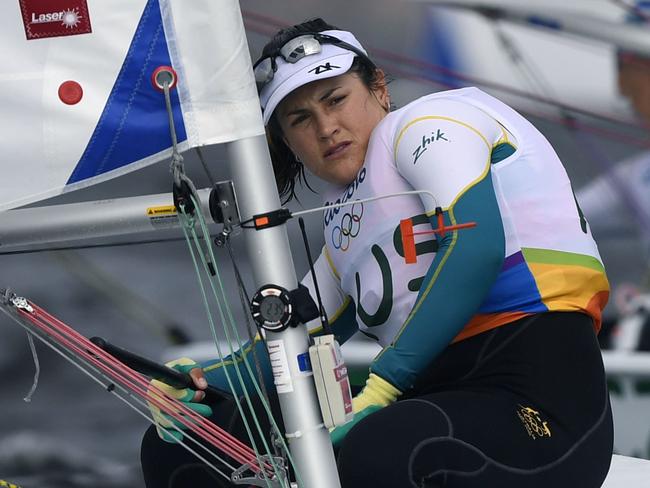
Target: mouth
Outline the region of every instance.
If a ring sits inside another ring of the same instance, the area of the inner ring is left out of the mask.
[[[351,145],[351,141],[345,141],[328,148],[325,152],[323,156],[326,159],[335,159],[343,155],[346,151]]]

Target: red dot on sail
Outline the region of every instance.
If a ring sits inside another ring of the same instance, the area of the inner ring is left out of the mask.
[[[71,105],[77,104],[81,99],[83,95],[83,90],[80,84],[76,81],[68,80],[61,84],[58,90],[58,95],[61,101],[66,104]]]

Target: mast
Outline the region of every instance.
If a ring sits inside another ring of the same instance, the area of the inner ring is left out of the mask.
[[[312,375],[307,375],[299,369],[298,358],[309,350],[307,327],[290,327],[279,333],[266,332],[267,343],[277,341],[281,344],[274,354],[285,355],[288,371],[273,370],[277,386],[279,378],[285,385],[278,393],[287,438],[304,486],[310,488],[335,488],[340,486],[332,447],[328,430],[324,427]],[[229,143],[229,166],[237,196],[240,214],[243,222],[252,216],[281,208],[265,136],[258,136]],[[285,224],[262,230],[244,229],[247,252],[252,267],[256,288],[268,284],[276,284],[290,291],[298,287]]]

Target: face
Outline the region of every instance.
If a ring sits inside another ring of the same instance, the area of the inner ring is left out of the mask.
[[[285,142],[297,157],[314,175],[328,182],[340,185],[347,185],[352,182],[363,165],[371,132],[386,114],[389,103],[388,92],[381,74],[381,88],[373,91],[369,90],[355,73],[347,73],[343,75],[313,82],[298,88],[283,100],[278,107],[278,115]]]
[[[650,124],[650,60],[635,58],[624,58],[620,60],[619,75],[619,89],[622,95],[630,99],[636,112],[640,115],[646,124]]]

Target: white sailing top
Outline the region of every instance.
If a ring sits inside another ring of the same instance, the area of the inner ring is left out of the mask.
[[[577,205],[566,172],[550,144],[537,129],[513,109],[474,87],[427,95],[386,116],[371,135],[365,162],[354,182],[347,187],[329,186],[324,194],[325,206],[418,189],[433,194],[407,195],[326,210],[323,221],[325,249],[315,264],[320,287],[330,319],[334,321],[351,299],[355,304],[357,325],[387,349],[399,349],[398,341],[409,341],[410,347],[435,341],[435,318],[419,311],[435,300],[436,311],[463,307],[459,302],[467,301],[469,309],[449,339],[460,340],[531,314],[552,310],[580,310],[594,317],[597,329],[608,294],[608,284],[595,242]],[[451,219],[465,207],[481,213],[482,201],[488,193],[496,196],[498,210],[473,229],[459,230],[443,256],[436,258],[433,235],[416,236],[417,262],[406,264],[399,227],[400,219],[413,218],[414,232],[431,230],[430,218],[437,206]],[[482,278],[463,268],[463,253],[477,252],[496,233],[503,236],[503,263],[496,279],[490,282],[478,298],[477,307],[471,309],[473,288]],[[472,280],[459,287],[450,281],[464,273]],[[399,387],[409,382],[400,373],[388,379]],[[479,234],[483,237],[466,249],[461,245]],[[304,283],[311,288],[311,277],[306,277]],[[440,347],[425,353],[438,354]],[[403,333],[411,329],[422,332]]]

